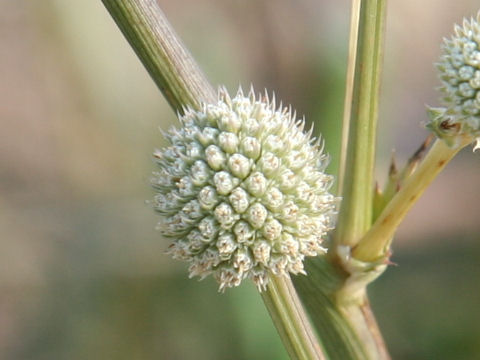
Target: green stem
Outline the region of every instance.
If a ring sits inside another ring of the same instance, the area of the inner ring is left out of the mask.
[[[197,108],[203,102],[216,102],[216,93],[207,80],[191,55],[179,39],[155,0],[101,0],[156,84],[162,92],[172,108],[176,111],[182,112],[182,106],[186,105]]]
[[[311,327],[306,315],[291,281],[289,277],[280,277],[272,275],[266,291],[262,292],[262,297],[266,305],[285,346],[291,358],[301,360],[321,360],[325,359],[320,348],[313,330]]]
[[[306,270],[309,277],[299,276],[294,278],[295,286],[299,292],[319,335],[328,358],[332,360],[349,360],[390,359],[389,355],[369,305],[366,293],[366,285],[385,270],[383,265],[360,264],[356,263],[345,266],[340,259],[332,254],[332,256],[309,259],[306,264]],[[352,273],[345,271],[346,266]]]
[[[340,267],[329,261],[329,259],[323,257],[321,258],[308,259],[305,264],[308,277],[302,276],[298,276],[294,278],[294,284],[300,295],[318,332],[328,358],[334,360],[351,360],[368,359],[359,338],[355,333],[348,319],[337,305],[335,293],[341,286],[348,276]]]
[[[384,29],[386,14],[386,0],[353,0],[352,8],[349,63],[347,78],[341,160],[339,178],[339,194],[343,197],[334,240],[327,258],[311,260],[307,266],[308,278],[296,278],[295,282],[330,359],[346,360],[373,359],[389,359],[382,337],[370,309],[366,293],[366,285],[385,268],[376,264],[349,264],[350,252],[342,259],[338,256],[340,248],[348,250],[355,245],[368,230],[372,221],[373,180],[379,91],[384,39]]]
[[[418,168],[407,180],[400,190],[387,205],[375,223],[353,250],[353,256],[357,259],[363,261],[374,261],[382,257],[387,256],[390,243],[397,228],[409,210],[429,185],[453,157],[464,147],[468,145],[471,141],[466,141],[458,147],[452,148],[446,145],[443,140],[437,140],[434,144],[423,161]]]
[[[385,20],[386,16],[386,0],[354,0],[352,8],[349,65],[347,77],[347,89],[345,99],[345,108],[342,147],[342,162],[339,177],[339,188],[342,199],[336,234],[336,244],[354,246],[371,225],[373,190],[373,173],[375,158],[376,132],[381,69],[382,65]]]
[[[215,92],[166,19],[155,0],[102,0],[102,1],[157,85],[163,93],[173,110],[181,113],[184,105],[199,108],[202,103],[216,102],[217,97]],[[267,290],[263,295],[264,301],[281,336],[285,346],[293,359],[312,360],[324,359],[321,349],[313,332],[294,289],[289,279],[273,277]]]

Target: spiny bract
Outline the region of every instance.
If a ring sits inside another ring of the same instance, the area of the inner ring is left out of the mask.
[[[467,137],[478,140],[480,134],[480,12],[476,19],[464,20],[463,26],[455,25],[454,34],[450,39],[444,39],[440,60],[436,65],[442,85],[440,89],[444,95],[442,99],[445,107],[428,109],[431,121],[428,125],[439,137],[443,138],[451,145],[456,145],[461,137]]]
[[[304,122],[296,120],[290,109],[282,108],[275,109],[275,101],[256,98],[252,90],[246,97],[240,89],[232,100],[224,89],[220,89],[218,103],[204,105],[201,111],[186,109],[180,119],[181,129],[171,129],[165,136],[171,145],[153,154],[160,169],[151,180],[156,191],[153,208],[165,217],[158,225],[164,236],[174,239],[167,252],[174,258],[190,262],[190,277],[197,276],[203,278],[212,273],[222,291],[228,287],[238,286],[244,278],[251,278],[260,291],[266,288],[270,273],[277,275],[305,273],[303,265],[304,256],[315,256],[326,251],[321,245],[327,231],[331,229],[338,199],[328,192],[333,178],[323,172],[328,160],[319,141],[311,138],[311,132],[303,134]]]

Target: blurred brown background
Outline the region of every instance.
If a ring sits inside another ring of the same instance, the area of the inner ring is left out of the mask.
[[[177,120],[123,38],[99,0],[75,1],[53,0],[0,0],[0,359],[287,359],[259,297],[249,283],[220,296],[212,279],[199,282],[187,279],[185,266],[162,254],[168,244],[154,230],[157,218],[144,201],[152,196],[148,177],[154,167],[149,154],[163,142],[158,129],[170,126]],[[349,26],[349,1],[158,0],[170,20],[214,85],[223,83],[233,92],[240,85],[275,90],[278,98],[293,106],[323,133],[333,160],[329,171],[336,172]],[[480,359],[480,247],[479,242],[480,178],[479,155],[465,149],[431,187],[401,227],[394,245],[396,264],[371,289],[372,304],[395,359]],[[441,39],[451,33],[452,24],[476,13],[480,4],[473,0],[390,1],[379,129],[378,178],[384,180],[393,147],[401,164],[428,134],[419,124],[426,120],[425,104],[438,105],[434,88],[438,85],[432,64],[438,56]]]

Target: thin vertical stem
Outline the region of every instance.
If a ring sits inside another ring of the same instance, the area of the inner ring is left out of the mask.
[[[380,81],[382,64],[386,10],[386,0],[353,0],[352,7],[349,62],[345,100],[341,161],[339,177],[339,194],[343,198],[334,240],[330,254],[324,263],[318,271],[310,272],[308,281],[298,281],[303,300],[307,305],[313,320],[322,340],[328,339],[336,339],[324,344],[328,354],[333,359],[389,359],[382,337],[369,306],[365,289],[368,279],[364,279],[361,273],[352,273],[352,267],[347,269],[336,255],[339,248],[353,248],[371,226],[373,198],[373,180]],[[332,282],[341,281],[334,289],[328,287],[327,282],[319,280],[326,272],[331,274]],[[335,267],[345,271],[342,279]],[[323,261],[315,260],[310,263],[320,266]],[[333,348],[329,346],[336,342],[344,345]],[[322,306],[329,311],[322,312],[317,309]]]
[[[340,179],[342,202],[336,234],[336,243],[353,246],[368,229],[371,224],[373,191],[373,173],[375,157],[376,134],[379,92],[383,50],[386,0],[353,0],[352,12],[349,65],[347,77],[348,84],[345,98],[344,133],[343,131]]]
[[[360,15],[360,9],[361,1],[357,0],[352,0],[350,27],[349,43],[348,64],[346,78],[346,83],[344,103],[344,114],[342,126],[342,136],[340,156],[340,164],[338,178],[338,194],[343,194],[346,166],[347,150],[352,108],[352,103],[354,91],[356,63],[358,38]]]

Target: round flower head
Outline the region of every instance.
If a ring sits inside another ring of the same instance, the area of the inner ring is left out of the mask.
[[[436,64],[442,84],[440,89],[444,95],[442,99],[445,107],[441,108],[429,108],[430,122],[428,126],[437,136],[446,140],[449,145],[454,146],[466,139],[472,140],[480,138],[480,27],[479,23],[480,17],[480,12],[476,19],[464,20],[463,26],[455,25],[454,34],[450,39],[445,39],[442,48],[443,52],[438,63]]]
[[[153,153],[160,170],[154,174],[152,183],[157,191],[154,200],[154,207],[164,217],[159,226],[164,236],[174,240],[167,251],[173,258],[188,261],[190,276],[205,277],[211,273],[219,284],[221,292],[228,287],[238,286],[244,278],[252,279],[260,291],[266,288],[270,274],[279,275],[304,273],[303,262],[305,256],[315,256],[326,251],[320,244],[332,226],[338,199],[328,193],[333,178],[323,172],[328,160],[319,142],[311,138],[311,132],[303,134],[304,121],[297,121],[290,109],[275,109],[274,101],[256,99],[252,90],[246,98],[240,90],[233,99],[221,88],[217,104],[204,105],[201,111],[186,109],[180,118],[181,128],[171,130],[165,135],[171,146]]]

